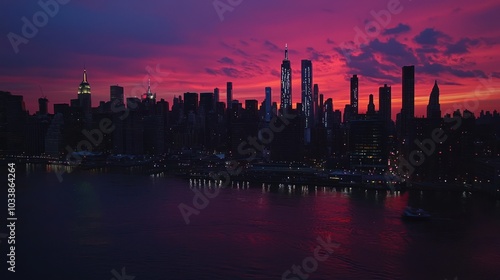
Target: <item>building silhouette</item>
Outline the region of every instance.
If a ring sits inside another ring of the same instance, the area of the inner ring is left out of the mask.
[[[282,62],[281,67],[281,96],[280,109],[282,112],[291,110],[292,106],[292,76],[291,63],[288,56],[288,48],[286,44],[285,49],[285,57]]]
[[[184,114],[187,115],[191,112],[195,113],[195,115],[198,111],[198,93],[187,92],[185,93],[184,94]]]
[[[272,115],[272,106],[271,108],[272,102],[272,91],[271,87],[266,87],[265,90],[265,100],[264,104],[265,108],[265,116],[264,118],[267,123],[269,123],[271,119]]]
[[[385,83],[383,87],[379,87],[379,114],[386,124],[387,125],[391,123],[392,118],[391,91],[391,87],[386,84]]]
[[[414,66],[403,66],[402,71],[402,108],[401,113],[403,129],[404,136],[408,136],[408,132],[411,128],[411,123],[414,117],[414,113],[415,85],[415,73]]]
[[[233,97],[233,86],[232,82],[227,82],[226,90],[227,98],[227,108],[228,110],[232,109]]]
[[[43,115],[47,115],[48,113],[48,102],[49,102],[47,98],[43,97],[42,97],[38,99],[39,108],[38,113],[38,114]]]
[[[352,112],[350,118],[354,118],[358,115],[359,111],[358,112],[359,98],[359,90],[358,83],[359,83],[357,75],[353,75],[350,80],[350,103]]]
[[[302,105],[302,112],[304,120],[304,144],[311,144],[311,131],[313,127],[314,119],[314,114],[313,89],[313,75],[312,62],[309,60],[301,60],[301,83]]]
[[[375,115],[376,111],[375,113],[375,106],[373,96],[373,94],[370,94],[369,97],[369,102],[367,108],[367,115]]]
[[[435,83],[432,89],[427,107],[427,118],[434,119],[440,119],[441,117],[441,113],[439,99],[439,94],[440,94],[438,85],[436,80]]]
[[[110,100],[111,104],[119,105],[124,104],[124,88],[120,86],[116,85],[112,85],[111,87],[110,85]]]
[[[79,86],[78,91],[78,97],[79,107],[82,108],[83,112],[86,114],[90,114],[91,110],[92,103],[91,100],[91,89],[87,79],[87,74],[86,69],[84,69],[83,74],[83,79]]]

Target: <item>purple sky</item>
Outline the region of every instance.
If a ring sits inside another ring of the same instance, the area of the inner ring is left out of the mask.
[[[58,3],[58,10],[45,18],[43,9],[37,1],[3,1],[1,5],[0,76],[0,89],[23,95],[30,113],[35,113],[37,99],[42,95],[40,87],[51,103],[67,103],[76,96],[85,64],[92,89],[93,107],[100,101],[109,99],[109,85],[124,85],[127,96],[135,96],[145,91],[147,77],[150,72],[153,89],[159,97],[171,102],[173,97],[188,91],[207,92],[218,86],[224,97],[226,81],[234,83],[234,98],[239,100],[252,99],[264,100],[264,87],[271,86],[273,90],[273,101],[279,102],[279,75],[284,46],[288,43],[293,72],[293,102],[300,102],[300,59],[313,60],[314,83],[318,83],[325,98],[333,98],[335,109],[342,109],[349,98],[349,76],[357,73],[360,79],[360,112],[365,111],[369,93],[373,93],[378,108],[378,87],[386,83],[393,87],[393,113],[399,112],[401,95],[401,66],[416,65],[416,114],[423,115],[435,79],[440,84],[443,113],[455,108],[485,109],[492,110],[500,107],[500,56],[500,2],[491,0],[481,1],[407,1],[326,1],[258,1],[242,0],[198,1],[69,1],[65,4],[42,0],[43,3]],[[23,34],[23,16],[32,24],[34,16],[38,31]]]

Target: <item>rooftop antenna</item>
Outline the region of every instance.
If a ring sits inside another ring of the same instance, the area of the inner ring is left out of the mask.
[[[39,86],[42,98],[45,98],[46,100],[46,97],[43,92],[43,90],[40,84]]]

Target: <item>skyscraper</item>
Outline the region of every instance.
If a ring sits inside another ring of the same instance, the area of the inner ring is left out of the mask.
[[[414,143],[413,142],[416,134],[414,124],[414,93],[415,89],[414,78],[415,73],[414,70],[414,66],[402,66],[402,102],[401,117],[401,121],[399,137],[401,138],[402,149],[401,151],[403,156],[408,156],[410,152],[413,148]]]
[[[414,119],[414,93],[415,89],[414,80],[415,73],[414,70],[414,66],[403,66],[402,71],[402,110],[403,114],[402,117],[408,119]]]
[[[47,115],[48,113],[48,99],[44,97],[38,99],[39,107],[39,109],[38,114],[43,115]]]
[[[89,114],[91,111],[91,91],[90,86],[87,80],[87,74],[86,69],[84,69],[83,74],[83,79],[79,86],[78,91],[78,95],[79,105],[83,110],[84,113]]]
[[[214,91],[214,102],[216,105],[219,101],[220,95],[219,95],[220,93],[219,88],[215,88]]]
[[[313,89],[313,99],[314,107],[313,105],[314,111],[313,113],[314,117],[314,125],[316,125],[320,123],[319,104],[319,88],[318,84],[314,84]]]
[[[206,114],[214,110],[214,93],[210,92],[206,92],[204,93],[200,93],[199,107],[201,113],[201,108],[203,108],[203,113]]]
[[[233,93],[233,86],[232,82],[227,82],[226,92],[227,94],[227,109],[230,110],[232,109]]]
[[[184,114],[187,115],[191,112],[189,111],[191,111],[196,114],[198,111],[198,93],[195,93],[187,92],[185,93],[184,94]]]
[[[350,117],[356,117],[354,116],[358,115],[359,94],[358,87],[358,79],[357,75],[353,75],[350,80],[350,103],[352,112],[352,116]]]
[[[120,104],[124,104],[124,88],[120,86],[116,85],[112,85],[114,86],[110,86],[110,101],[111,103],[116,105]]]
[[[388,125],[391,121],[391,87],[386,84],[385,83],[383,87],[379,87],[379,113],[385,124]]]
[[[266,87],[265,90],[265,120],[266,122],[270,122],[272,113],[271,112],[271,107],[272,99],[271,101],[272,92],[271,87]]]
[[[439,88],[436,80],[435,83],[431,92],[428,105],[427,108],[427,118],[432,119],[440,119],[441,117],[441,113],[439,99]]]
[[[314,108],[312,86],[313,77],[312,70],[312,62],[309,60],[301,60],[301,80],[302,102],[302,107],[304,118],[304,126],[305,130],[304,138],[305,144],[309,144],[311,141],[311,129],[313,125],[314,119]]]
[[[319,112],[317,114],[319,115],[317,119],[318,119],[320,124],[323,125],[324,119],[323,120],[324,116],[323,114],[324,112],[324,95],[322,94],[320,94],[319,101]]]
[[[374,103],[373,94],[370,94],[369,97],[369,102],[367,108],[367,115],[374,115],[375,113],[375,107]]]
[[[290,61],[288,57],[288,49],[286,44],[285,49],[285,57],[281,65],[281,100],[280,107],[281,111],[290,110],[292,107],[292,74],[291,65]]]
[[[148,85],[147,92],[142,95],[142,101],[147,103],[151,103],[155,104],[156,102],[156,93],[152,93],[151,88],[150,80],[148,77]]]

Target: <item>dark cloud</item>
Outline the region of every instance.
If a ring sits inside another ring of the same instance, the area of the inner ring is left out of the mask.
[[[279,52],[283,51],[284,48],[280,48],[275,44],[269,41],[270,40],[266,40],[263,42],[263,46],[267,49],[273,52]]]
[[[462,38],[462,39],[454,43],[451,43],[446,46],[446,51],[443,53],[447,55],[461,54],[465,54],[470,52],[469,47],[477,46],[479,44],[479,40],[477,39]]]
[[[373,53],[368,52],[364,52],[357,55],[353,55],[347,63],[347,65],[350,69],[352,73],[359,73],[366,77],[371,78],[376,80],[380,80],[389,81],[395,83],[400,79],[399,76],[395,76],[388,73],[398,73],[397,68],[387,64],[382,63],[376,59]]]
[[[309,55],[308,59],[313,60],[311,61],[326,62],[331,62],[332,58],[330,55],[324,54],[318,51],[311,47],[308,47],[306,50]]]
[[[225,48],[232,51],[233,54],[244,57],[249,57],[250,55],[246,52],[241,49],[237,46],[228,44],[228,43],[223,42],[219,43]]]
[[[223,76],[231,78],[251,78],[256,76],[246,71],[242,71],[238,69],[231,67],[224,67],[217,69],[209,68],[205,68],[205,72],[211,75],[218,76]]]
[[[387,42],[383,42],[376,39],[370,42],[368,46],[363,47],[364,51],[382,54],[385,60],[387,60],[391,62],[395,65],[399,66],[418,63],[418,60],[411,49],[406,45],[399,42],[393,38],[390,38]]]
[[[465,38],[453,43],[449,43],[444,46],[439,45],[435,46],[429,45],[427,43],[434,43],[440,38],[445,38],[449,41],[451,39],[444,34],[433,31],[431,32],[424,32],[420,42],[426,44],[421,47],[414,50],[406,45],[393,38],[386,41],[376,39],[363,46],[359,50],[354,49],[346,51],[340,48],[333,48],[340,55],[344,55],[344,60],[348,68],[353,72],[362,74],[363,76],[377,80],[386,80],[394,82],[401,80],[399,75],[393,76],[400,72],[400,67],[406,65],[414,65],[418,68],[418,72],[436,76],[444,74],[452,75],[458,78],[467,78],[486,77],[485,71],[470,68],[474,65],[470,65],[465,58],[443,59],[442,54],[462,54],[468,52],[468,48],[479,44],[481,40],[476,40]],[[425,37],[427,41],[421,40]]]
[[[480,70],[464,70],[451,66],[438,63],[428,63],[421,66],[417,66],[419,72],[423,72],[432,75],[437,76],[441,74],[448,73],[460,78],[474,78],[478,77],[485,78],[486,74]]]
[[[421,45],[437,45],[439,40],[449,38],[449,36],[444,33],[440,31],[438,31],[433,28],[426,28],[414,38],[415,42]]]
[[[410,26],[402,23],[399,23],[396,27],[392,28],[387,28],[389,29],[384,30],[383,35],[395,35],[405,33],[411,30]]]
[[[464,84],[456,82],[448,81],[442,81],[438,83],[441,85],[446,85],[459,86],[463,86]]]
[[[224,64],[234,65],[235,64],[234,60],[228,57],[224,57],[222,58],[217,62]]]

